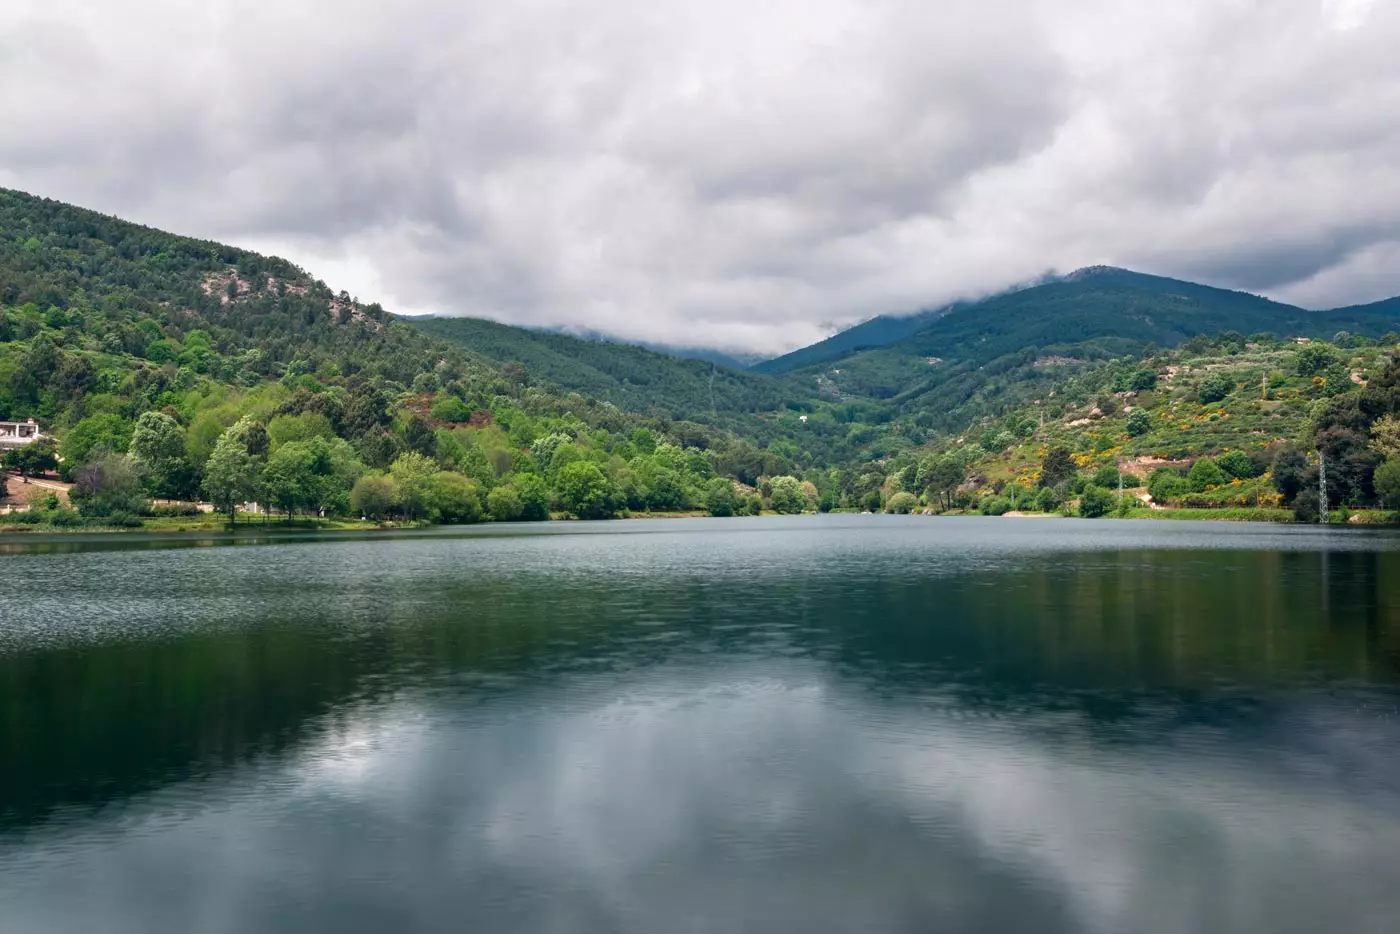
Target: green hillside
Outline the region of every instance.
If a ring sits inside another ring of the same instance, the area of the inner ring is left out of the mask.
[[[534,376],[570,390],[586,393],[631,411],[645,412],[659,409],[679,418],[709,418],[766,412],[811,402],[811,395],[788,381],[622,343],[580,338],[556,332],[529,330],[481,319],[460,317],[405,319],[426,332],[454,343],[497,363],[520,363]]]
[[[1327,463],[1329,508],[1400,507],[1400,348],[1357,337],[1337,342],[1255,339],[1227,335],[1212,339],[1197,337],[1177,349],[1098,363],[1046,385],[1043,395],[934,444],[917,467],[907,457],[905,475],[892,470],[890,476],[952,477],[943,503],[992,512],[1013,508],[1056,511],[1094,485],[1116,495],[1120,485],[1129,492],[1122,511],[1172,507],[1212,511],[1286,507],[1306,518],[1316,518],[1320,483],[1316,452],[1321,451]]]
[[[224,511],[254,500],[290,517],[416,521],[608,516],[629,512],[981,508],[1018,478],[1036,486],[1035,497],[1076,502],[1105,460],[1150,458],[1169,471],[1245,451],[1256,468],[1225,457],[1223,471],[1264,469],[1228,486],[1180,476],[1165,501],[1188,508],[1274,502],[1305,510],[1319,450],[1330,463],[1332,506],[1373,507],[1389,496],[1391,416],[1400,414],[1400,368],[1387,356],[1397,343],[1397,301],[1315,313],[1240,293],[1110,269],[1097,269],[955,309],[885,346],[781,376],[742,371],[635,347],[466,319],[403,320],[325,285],[285,260],[161,232],[27,194],[0,190],[0,418],[35,418],[56,443],[5,455],[11,472],[71,482],[72,511],[50,487],[17,490],[37,506],[13,522],[151,524],[151,500],[208,500]],[[1299,345],[1294,336],[1328,337]]]
[[[925,427],[955,431],[973,419],[995,413],[1036,393],[1037,385],[1055,377],[1055,371],[1156,347],[1174,347],[1193,337],[1227,331],[1327,338],[1340,331],[1376,338],[1400,329],[1400,317],[1388,303],[1316,313],[1251,295],[1116,269],[1100,267],[1083,270],[1057,281],[998,296],[954,310],[906,338],[882,347],[798,372],[831,394],[886,400],[898,415],[916,416]]]
[[[793,456],[812,457],[781,437],[797,420],[751,419],[766,437],[742,438],[717,426],[684,421],[666,410],[634,414],[572,386],[559,389],[520,366],[500,366],[487,354],[436,337],[330,288],[284,260],[170,234],[19,192],[0,190],[0,418],[35,418],[58,443],[56,452],[40,444],[6,456],[6,466],[20,475],[59,471],[81,516],[37,488],[43,507],[27,513],[48,523],[128,522],[154,499],[209,499],[224,509],[245,501],[267,502],[284,514],[460,520],[545,516],[552,510],[594,517],[624,510],[683,509],[706,505],[714,489],[795,471]],[[693,363],[708,381],[709,365]]]
[[[940,309],[920,312],[909,316],[881,315],[844,330],[821,341],[775,358],[759,362],[749,368],[757,373],[783,374],[842,358],[867,350],[888,345],[914,334],[956,306]]]

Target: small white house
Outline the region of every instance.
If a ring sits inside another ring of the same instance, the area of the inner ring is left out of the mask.
[[[0,422],[0,451],[18,448],[31,443],[43,437],[36,422],[32,418],[24,422]]]

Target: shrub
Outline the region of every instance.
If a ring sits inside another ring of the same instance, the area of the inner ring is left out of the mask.
[[[521,518],[524,508],[519,494],[513,486],[503,485],[492,489],[487,497],[487,510],[493,520],[501,522],[515,521]]]
[[[1232,392],[1235,387],[1234,381],[1224,374],[1219,372],[1209,374],[1203,378],[1198,388],[1198,393],[1201,403],[1208,404],[1218,402],[1224,399]]]
[[[735,515],[740,506],[739,500],[735,492],[733,482],[725,478],[716,478],[709,483],[706,489],[706,501],[709,514],[716,517],[729,517]]]
[[[1118,469],[1111,465],[1105,465],[1098,470],[1095,474],[1092,481],[1095,485],[1106,488],[1113,488],[1117,487],[1120,478]]]
[[[433,509],[445,522],[474,523],[482,519],[482,508],[478,486],[462,474],[442,470],[431,477],[429,485],[429,498]]]
[[[918,499],[914,494],[907,492],[900,492],[891,496],[886,505],[886,512],[894,514],[910,514],[918,507]]]
[[[1062,497],[1057,492],[1054,488],[1046,487],[1040,490],[1036,499],[1036,503],[1040,511],[1049,513],[1057,511],[1063,503]]]
[[[1208,458],[1200,458],[1192,466],[1187,476],[1192,492],[1202,492],[1210,487],[1219,486],[1228,482],[1228,478],[1216,463]]]
[[[796,514],[802,512],[806,504],[806,498],[803,494],[800,483],[796,478],[789,476],[780,476],[772,479],[771,484],[772,489],[770,500],[773,510],[782,514]]]
[[[1329,347],[1323,344],[1313,343],[1300,348],[1295,357],[1295,372],[1301,377],[1311,377],[1317,375],[1338,362],[1338,358],[1335,352]]]
[[[979,510],[983,516],[1001,516],[1010,511],[1010,503],[1007,498],[999,496],[992,496],[983,499],[979,505]]]
[[[1263,472],[1263,467],[1252,458],[1240,450],[1231,450],[1216,458],[1216,463],[1229,477],[1239,479],[1250,479],[1260,476]]]
[[[1174,469],[1166,467],[1160,467],[1153,471],[1149,477],[1147,486],[1149,494],[1154,502],[1161,504],[1175,501],[1191,491],[1191,485],[1189,481]]]
[[[1097,518],[1105,515],[1115,506],[1115,497],[1107,490],[1095,485],[1090,485],[1085,488],[1081,497],[1079,511],[1081,517],[1088,518]]]
[[[1140,410],[1136,410],[1129,415],[1126,425],[1126,431],[1132,437],[1140,437],[1150,432],[1151,428],[1151,423],[1150,418],[1146,412]]]
[[[397,486],[392,478],[382,475],[369,474],[358,479],[350,492],[350,501],[353,509],[369,519],[382,520],[391,512],[397,498]]]
[[[463,401],[452,395],[439,395],[430,410],[431,417],[439,421],[454,423],[466,422],[470,420],[472,411]]]
[[[1374,472],[1373,479],[1374,487],[1378,496],[1385,505],[1392,509],[1400,508],[1400,461],[1394,460],[1388,460],[1377,467]]]

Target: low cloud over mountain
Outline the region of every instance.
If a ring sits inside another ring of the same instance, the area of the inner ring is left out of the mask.
[[[1178,3],[1018,0],[866,0],[486,2],[281,0],[277,3],[19,0],[0,10],[0,182],[172,229],[277,251],[392,308],[487,316],[514,323],[596,329],[631,339],[780,352],[874,313],[931,306],[1088,263],[1113,263],[1323,306],[1364,301],[1400,292],[1400,69],[1394,65],[1400,7],[1363,0],[1182,0]]]

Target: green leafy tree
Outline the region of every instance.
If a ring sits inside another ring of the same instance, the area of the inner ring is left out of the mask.
[[[1297,375],[1304,377],[1311,377],[1321,373],[1339,362],[1338,356],[1332,348],[1324,344],[1318,343],[1311,343],[1300,348],[1297,352],[1294,359],[1294,368]]]
[[[612,518],[618,507],[618,497],[616,489],[612,482],[597,465],[583,461],[575,461],[566,465],[559,471],[557,483],[561,501],[570,513],[581,519],[595,519]]]
[[[1386,507],[1393,509],[1400,509],[1400,460],[1387,460],[1376,468],[1373,475],[1373,484],[1377,495]]]
[[[515,475],[514,485],[519,495],[522,508],[520,519],[524,521],[545,521],[550,519],[550,492],[547,480],[535,473],[524,473]]]
[[[781,514],[797,514],[802,512],[806,505],[806,499],[802,491],[800,481],[790,476],[780,476],[772,479],[771,483],[772,489],[770,496],[770,503],[773,510]]]
[[[1226,373],[1214,372],[1206,375],[1201,381],[1198,388],[1198,395],[1202,404],[1211,404],[1225,399],[1235,388],[1235,383]]]
[[[1400,462],[1400,415],[1388,414],[1377,419],[1371,426],[1371,447],[1385,459]]]
[[[918,508],[918,499],[913,493],[901,491],[892,495],[886,504],[886,512],[894,514],[910,514]]]
[[[134,458],[140,467],[151,495],[158,497],[182,497],[190,493],[194,483],[194,471],[185,456],[186,446],[182,429],[174,419],[162,412],[148,411],[139,416],[133,431],[128,453]]]
[[[1159,467],[1150,474],[1147,485],[1148,492],[1154,502],[1164,504],[1175,500],[1191,492],[1191,483],[1177,471],[1168,467]]]
[[[1208,458],[1200,458],[1192,466],[1187,477],[1193,492],[1202,492],[1212,487],[1220,486],[1228,482],[1227,476],[1214,461]]]
[[[351,508],[363,517],[377,521],[382,521],[393,511],[398,498],[398,489],[392,478],[382,474],[366,474],[356,481],[350,493]]]
[[[399,497],[398,504],[409,521],[421,518],[429,519],[433,518],[432,480],[439,468],[432,459],[416,452],[409,452],[398,457],[390,467],[389,474],[397,486]]]
[[[267,424],[267,432],[271,449],[275,451],[278,447],[291,442],[304,442],[315,438],[330,439],[336,437],[331,421],[326,415],[313,411],[304,411],[295,415],[285,414],[275,416]]]
[[[953,456],[945,456],[940,458],[927,460],[921,464],[918,481],[927,490],[942,499],[946,508],[952,509],[952,494],[966,479],[966,466]]]
[[[1130,437],[1140,437],[1147,434],[1151,431],[1151,422],[1150,417],[1146,412],[1139,409],[1130,413],[1126,423],[1126,430]]]
[[[1216,463],[1224,472],[1228,478],[1242,479],[1250,479],[1260,476],[1263,472],[1263,466],[1241,450],[1236,449],[1225,452],[1216,458]]]
[[[260,459],[249,453],[246,441],[246,426],[240,421],[221,435],[205,465],[203,487],[215,509],[227,514],[230,524],[236,522],[236,510],[239,504],[260,500],[262,494],[261,483],[262,463]]]
[[[1272,467],[1274,484],[1285,503],[1293,503],[1305,487],[1308,464],[1302,452],[1295,447],[1290,446],[1282,449],[1275,456]]]
[[[1105,488],[1115,488],[1119,485],[1119,470],[1114,465],[1104,465],[1098,469],[1094,475],[1092,482],[1096,485]]]
[[[41,475],[56,468],[58,463],[56,442],[50,438],[42,438],[18,448],[13,449],[5,453],[3,460],[5,468],[14,471],[22,477],[33,477]]]
[[[1043,460],[1039,484],[1044,487],[1056,487],[1074,477],[1077,472],[1077,468],[1072,459],[1070,450],[1062,446],[1049,448]]]
[[[447,471],[440,471],[432,475],[430,482],[430,494],[434,511],[443,521],[466,524],[480,522],[483,516],[480,490],[470,479],[459,473]]]
[[[734,516],[738,510],[740,505],[733,482],[726,478],[715,478],[709,482],[706,488],[706,503],[709,514],[716,517],[727,517]]]
[[[69,497],[81,515],[95,517],[109,517],[123,514],[134,515],[140,512],[146,503],[139,463],[129,455],[102,448],[96,457],[76,469],[73,475],[74,485],[70,488]]]
[[[100,413],[82,419],[64,435],[60,448],[65,468],[70,471],[88,462],[91,454],[96,450],[123,452],[129,450],[133,428],[132,422],[114,413]]]
[[[1105,516],[1115,505],[1115,496],[1104,488],[1092,484],[1085,487],[1080,500],[1079,513],[1082,518],[1097,518]]]
[[[524,510],[520,495],[512,485],[500,485],[491,490],[487,497],[487,511],[494,521],[503,522],[517,521],[522,517]]]

